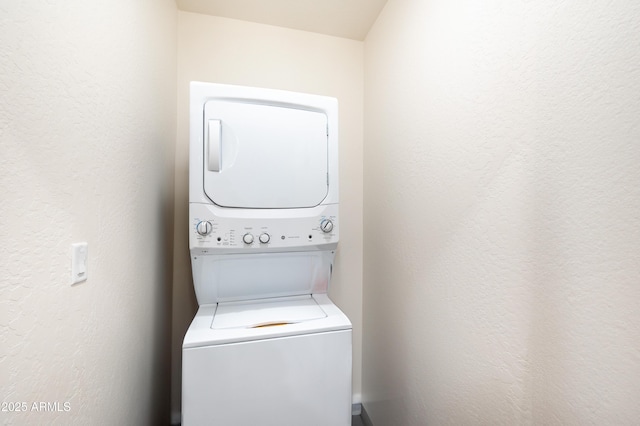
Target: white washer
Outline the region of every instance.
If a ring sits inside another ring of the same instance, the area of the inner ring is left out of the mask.
[[[328,298],[327,292],[339,235],[338,205],[337,100],[327,97],[264,89],[192,82],[190,105],[190,229],[189,236],[194,286],[200,307],[185,336],[183,346],[182,425],[193,425],[351,425],[352,326],[349,320]]]
[[[185,338],[183,348],[183,424],[188,425],[351,425],[351,323],[331,302],[325,294],[276,299],[272,301],[233,302],[217,305],[207,305],[200,308]],[[272,324],[275,319],[289,324],[251,328],[255,324]]]

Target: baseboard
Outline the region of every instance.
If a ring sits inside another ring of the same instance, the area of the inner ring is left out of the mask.
[[[361,413],[360,415],[364,425],[367,426],[373,426],[373,423],[371,419],[368,415],[365,408],[361,403]]]

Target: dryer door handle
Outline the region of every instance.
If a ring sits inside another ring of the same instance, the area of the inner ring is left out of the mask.
[[[207,137],[207,148],[206,153],[207,165],[207,169],[212,172],[220,172],[221,166],[221,120],[208,120]]]

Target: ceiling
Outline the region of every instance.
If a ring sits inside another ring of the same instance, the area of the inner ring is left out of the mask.
[[[179,10],[230,18],[308,31],[357,40],[363,40],[387,1],[388,0],[176,0]]]

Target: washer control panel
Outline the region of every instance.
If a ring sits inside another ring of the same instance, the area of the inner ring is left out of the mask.
[[[232,253],[250,251],[263,251],[293,249],[338,243],[338,205],[319,206],[314,213],[321,213],[307,216],[293,214],[291,211],[284,212],[291,217],[268,217],[275,212],[266,212],[263,217],[231,218],[223,217],[215,214],[215,209],[205,204],[190,204],[190,246],[191,250],[198,249],[200,253],[225,252]]]

